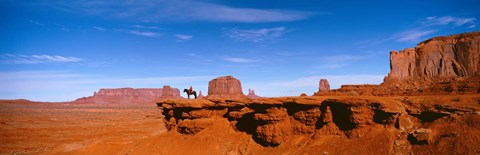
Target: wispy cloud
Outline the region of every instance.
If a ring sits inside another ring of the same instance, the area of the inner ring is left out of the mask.
[[[416,42],[423,38],[425,38],[425,36],[427,36],[436,32],[438,30],[422,30],[412,29],[414,30],[409,30],[402,32],[398,33],[393,36],[396,40],[396,41],[403,42]]]
[[[446,30],[458,29],[467,27],[468,28],[475,28],[477,19],[470,17],[460,17],[446,16],[438,17],[434,16],[432,17],[427,17],[423,19],[422,18],[420,22],[414,23],[413,28],[407,29],[400,32],[395,33],[388,37],[384,37],[381,39],[373,39],[365,41],[361,41],[356,43],[360,48],[363,48],[372,46],[387,42],[393,41],[398,42],[418,42],[427,39],[436,33]]]
[[[105,31],[106,29],[102,27],[94,26],[96,27],[92,27],[95,29],[101,31]]]
[[[258,43],[266,43],[274,41],[279,39],[285,34],[289,31],[284,27],[274,27],[272,28],[251,29],[241,30],[243,29],[234,28],[227,31],[225,33],[226,36],[237,41],[242,41]]]
[[[423,25],[426,26],[446,25],[450,24],[454,24],[456,26],[469,25],[475,25],[476,18],[468,18],[456,17],[448,16],[438,17],[434,16],[432,17],[428,17],[423,21]]]
[[[390,39],[399,42],[417,42],[425,39],[429,36],[444,29],[450,29],[455,28],[466,25],[469,26],[475,25],[476,18],[469,18],[471,17],[466,18],[460,17],[446,16],[438,17],[434,16],[432,17],[428,17],[424,18],[421,22],[416,24],[415,28],[410,29],[394,34]]]
[[[88,1],[65,1],[61,3],[56,3],[57,7],[70,12],[74,12],[91,15],[96,15],[109,16],[117,18],[126,18],[144,21],[163,21],[167,20],[182,21],[202,21],[225,22],[256,23],[269,22],[280,22],[301,20],[313,15],[314,13],[302,11],[270,9],[242,8],[204,2],[194,1],[177,1],[165,0],[143,1],[136,1],[122,0],[118,1],[110,0],[96,2]]]
[[[304,54],[306,53],[300,52],[296,52],[283,51],[281,52],[274,53],[277,55],[282,56],[295,56]]]
[[[130,30],[129,33],[131,34],[143,36],[148,37],[156,37],[160,35],[160,34],[155,32],[149,31],[144,31],[134,30]]]
[[[45,26],[45,24],[32,20],[30,20],[28,21],[36,25],[41,26]]]
[[[249,63],[258,62],[261,60],[259,59],[248,58],[232,57],[227,57],[222,59],[229,62],[238,63]]]
[[[155,26],[151,26],[137,25],[136,25],[131,26],[135,28],[146,29],[159,29],[159,27]]]
[[[184,41],[192,39],[194,37],[192,35],[178,34],[174,36],[178,39],[176,40],[183,41]]]
[[[4,55],[0,55],[0,61],[1,63],[10,64],[36,64],[55,63],[67,63],[83,61],[84,60],[79,58],[73,57],[69,57],[54,55],[20,55],[6,54],[2,54]]]

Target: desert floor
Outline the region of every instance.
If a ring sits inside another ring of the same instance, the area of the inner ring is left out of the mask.
[[[134,142],[166,132],[165,126],[162,122],[162,116],[159,109],[154,105],[87,105],[57,104],[53,103],[47,104],[26,104],[0,103],[0,154],[83,154],[87,153],[104,154],[120,153],[125,154],[137,147]]]

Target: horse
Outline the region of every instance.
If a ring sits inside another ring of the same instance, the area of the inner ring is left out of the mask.
[[[190,92],[188,89],[184,89],[184,91],[182,92],[187,93],[188,99],[190,99],[190,95],[194,95],[195,99],[197,99],[197,95],[196,91],[194,91]]]

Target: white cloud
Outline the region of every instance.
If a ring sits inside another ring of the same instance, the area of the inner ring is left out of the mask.
[[[179,40],[184,41],[192,39],[194,37],[192,35],[178,34],[174,36]]]
[[[53,4],[65,11],[94,15],[108,16],[117,18],[128,19],[133,19],[137,21],[163,21],[167,20],[180,21],[203,21],[226,22],[255,23],[268,22],[280,22],[301,20],[313,15],[313,13],[301,11],[287,10],[262,9],[250,8],[240,8],[204,2],[194,1],[159,0],[143,0],[138,1],[120,0],[107,0],[105,1],[92,2],[90,1],[67,1],[60,3]],[[49,3],[46,5],[53,5]]]
[[[94,26],[96,27],[92,27],[95,29],[101,31],[105,31],[106,29],[102,27]]]
[[[365,41],[361,41],[356,43],[360,48],[363,48],[372,46],[391,41],[402,42],[418,42],[424,40],[429,38],[427,37],[432,37],[432,34],[446,30],[458,29],[465,25],[469,28],[475,27],[477,19],[469,17],[465,18],[461,17],[445,16],[439,17],[434,16],[430,17],[427,17],[418,22],[414,24],[414,28],[408,29],[394,34],[388,37],[384,37],[381,39],[373,39]]]
[[[135,28],[148,29],[159,29],[159,27],[155,26],[150,26],[136,25],[131,26]]]
[[[304,54],[306,53],[296,52],[283,51],[281,52],[274,53],[281,56],[295,56]]]
[[[425,36],[427,36],[436,32],[436,30],[406,30],[408,31],[401,32],[394,35],[394,38],[396,38],[396,41],[403,42],[416,42],[420,41],[420,40],[425,38]]]
[[[425,26],[426,26],[445,25],[453,23],[456,26],[461,26],[467,24],[474,25],[476,20],[476,18],[465,18],[448,16],[438,17],[434,16],[432,17],[427,17],[423,22]]]
[[[45,26],[45,24],[32,20],[30,20],[28,21],[39,26]]]
[[[253,29],[244,30],[235,28],[225,32],[226,36],[237,41],[244,41],[258,43],[264,43],[274,41],[281,38],[287,31],[285,27],[275,27],[271,28]]]
[[[73,57],[69,57],[54,55],[20,55],[6,54],[2,54],[4,55],[0,55],[0,62],[8,64],[36,64],[55,63],[67,63],[83,61],[84,60],[79,58]]]
[[[248,63],[257,62],[261,61],[259,59],[245,58],[232,57],[228,57],[223,59],[226,61],[236,63]]]
[[[132,30],[128,32],[131,34],[143,36],[150,37],[156,37],[160,35],[159,33],[148,31],[144,31]]]

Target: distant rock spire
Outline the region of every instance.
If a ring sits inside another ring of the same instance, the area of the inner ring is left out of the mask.
[[[319,86],[319,92],[326,92],[330,91],[330,87],[329,83],[327,79],[320,79]]]

